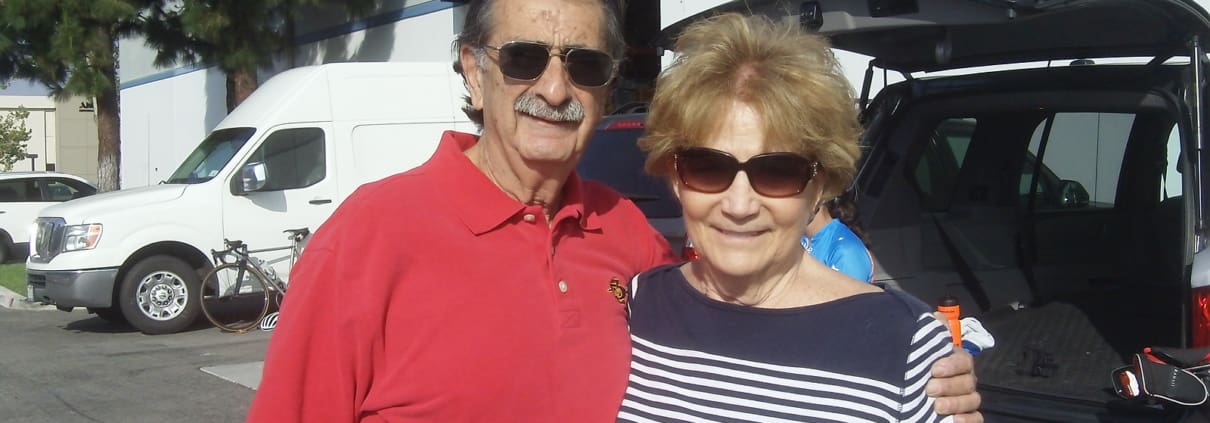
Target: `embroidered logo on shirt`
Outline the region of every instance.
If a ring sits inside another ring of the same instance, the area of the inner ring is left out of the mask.
[[[620,304],[626,304],[628,300],[628,288],[620,283],[619,277],[612,277],[609,286],[608,290]]]

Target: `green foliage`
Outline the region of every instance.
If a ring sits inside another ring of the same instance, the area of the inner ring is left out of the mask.
[[[157,49],[156,65],[165,66],[180,63],[201,63],[218,67],[226,74],[227,110],[232,110],[257,87],[257,69],[270,64],[284,52],[288,52],[293,34],[293,23],[303,8],[324,6],[326,11],[344,10],[351,16],[366,13],[374,4],[374,0],[181,0],[173,3],[162,3],[147,10],[143,30],[149,45]]]
[[[5,171],[10,171],[15,163],[25,158],[27,143],[31,136],[31,130],[27,128],[24,123],[30,113],[20,106],[18,109],[0,118],[0,167]]]
[[[291,43],[290,24],[305,7],[319,7],[338,8],[353,16],[364,14],[374,5],[374,0],[183,0],[178,4],[164,4],[149,11],[144,30],[149,44],[158,50],[156,65],[163,66],[184,63],[203,63],[216,66],[229,74],[235,71],[254,72],[261,66],[269,65]]]
[[[0,18],[4,22],[0,27],[0,79],[25,78],[44,83],[59,100],[72,96],[97,97],[116,91],[117,38],[135,31],[139,20],[139,11],[151,4],[152,0],[4,0],[0,5]]]
[[[75,95],[95,100],[98,119],[98,184],[101,191],[119,189],[120,149],[120,123],[118,118],[117,41],[119,37],[131,34],[137,30],[141,21],[140,11],[165,0],[0,0],[0,82],[16,78],[30,79],[46,85],[57,99],[63,100]]]

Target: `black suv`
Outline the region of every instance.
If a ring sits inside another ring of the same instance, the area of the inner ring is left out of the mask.
[[[637,147],[637,140],[644,133],[646,113],[625,113],[606,116],[598,125],[577,167],[577,172],[583,179],[603,182],[634,202],[644,213],[648,220],[669,242],[674,252],[682,252],[685,241],[685,231],[679,204],[666,181],[649,175],[644,170],[645,154]],[[641,109],[636,104],[628,109]]]
[[[988,421],[1163,421],[1173,418],[1168,409],[1117,400],[1110,388],[1109,372],[1145,346],[1210,346],[1210,254],[1207,250],[1207,167],[1206,45],[1210,44],[1210,15],[1191,0],[747,0],[727,3],[664,29],[668,40],[688,23],[725,10],[797,21],[830,37],[834,47],[872,57],[862,93],[869,93],[874,73],[897,72],[907,80],[882,88],[874,99],[860,98],[866,131],[861,141],[866,153],[853,186],[875,261],[875,279],[933,302],[947,294],[959,297],[963,316],[977,316],[996,339],[996,346],[975,358]]]

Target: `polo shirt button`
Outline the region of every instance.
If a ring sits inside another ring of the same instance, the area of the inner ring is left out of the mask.
[[[566,282],[562,280],[558,282],[558,287],[560,291],[560,292],[565,293],[568,291],[568,286]]]
[[[532,223],[536,221],[536,219],[535,215],[531,214],[526,214],[523,216],[523,220],[528,223]]]

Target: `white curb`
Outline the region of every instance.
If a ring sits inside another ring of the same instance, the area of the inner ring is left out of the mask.
[[[34,310],[38,311],[55,310],[56,307],[49,305],[45,305],[29,302],[25,296],[16,293],[4,287],[0,286],[0,307],[17,310]]]

